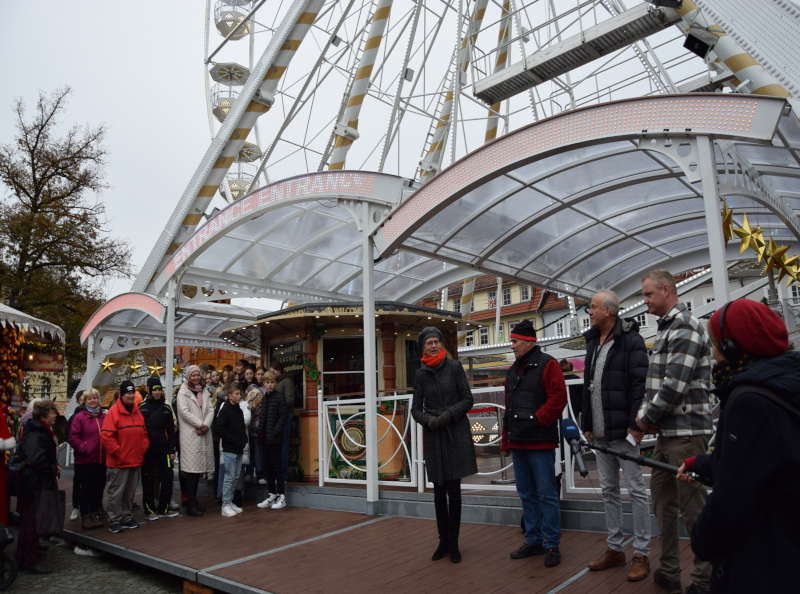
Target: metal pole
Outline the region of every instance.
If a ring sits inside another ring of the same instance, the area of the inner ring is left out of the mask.
[[[177,296],[177,279],[175,275],[169,280],[168,287],[167,316],[166,319],[166,342],[165,365],[166,369],[165,380],[165,397],[170,404],[173,399],[174,384],[173,371],[174,362],[175,330],[175,315]]]
[[[696,138],[698,153],[698,164],[700,168],[709,246],[709,251],[716,308],[721,307],[730,300],[729,283],[727,269],[727,258],[725,252],[721,215],[720,216],[716,163],[710,138],[702,134]]]
[[[505,456],[501,448],[500,453],[500,462],[502,471],[500,479],[494,479],[490,482],[493,484],[514,484],[516,479],[509,479],[507,475]],[[498,435],[502,435],[502,420],[500,410],[498,407],[496,410],[496,414],[498,430]]]
[[[500,344],[501,306],[502,282],[502,277],[497,277],[496,304],[495,329],[495,337],[494,344]]]
[[[364,200],[361,210],[363,301],[363,327],[365,384],[365,426],[367,499],[366,514],[377,515],[379,510],[377,416],[376,353],[376,328],[375,317],[373,245],[369,232],[371,211],[370,204]]]
[[[318,412],[318,483],[320,487],[324,486],[324,480],[329,470],[329,465],[327,461],[327,444],[328,418],[327,411],[324,406],[323,390],[321,388],[317,390]]]
[[[448,291],[449,287],[445,286],[442,290],[442,300],[440,309],[443,310],[447,311],[448,309],[448,302],[449,298]]]
[[[776,301],[778,298],[774,274],[774,269],[770,269],[767,274],[768,278],[769,288],[769,301],[772,302]]]
[[[450,124],[452,132],[451,153],[451,163],[456,162],[457,146],[456,148],[457,140],[458,111],[460,96],[462,70],[460,59],[457,66],[456,75],[454,81],[454,92],[452,114]],[[457,24],[458,28],[457,39],[458,47],[462,47],[463,19],[463,11],[462,0],[459,0],[458,7],[458,15]],[[469,44],[469,39],[466,43]]]

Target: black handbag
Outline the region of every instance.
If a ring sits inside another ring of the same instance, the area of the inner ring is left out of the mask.
[[[36,533],[40,536],[57,536],[62,532],[65,519],[66,491],[62,490],[40,490],[35,493],[34,504],[35,502],[35,515]]]

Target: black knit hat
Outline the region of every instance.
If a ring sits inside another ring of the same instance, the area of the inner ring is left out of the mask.
[[[440,342],[444,341],[442,332],[438,328],[434,327],[426,327],[418,334],[417,340],[419,348],[424,350],[424,345],[426,340],[431,337],[436,337]]]
[[[135,387],[133,383],[128,380],[124,380],[120,385],[119,392],[121,397],[127,393],[135,391]]]
[[[515,338],[528,341],[536,341],[536,332],[532,323],[526,319],[516,325],[510,334],[510,338]]]
[[[163,386],[160,377],[155,376],[151,376],[149,379],[147,384],[148,392],[152,394],[154,389],[158,389],[163,390]]]

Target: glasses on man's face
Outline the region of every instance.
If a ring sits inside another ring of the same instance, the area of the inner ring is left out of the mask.
[[[430,341],[426,341],[425,346],[431,347],[435,346],[439,346],[441,344],[439,340],[428,340]]]

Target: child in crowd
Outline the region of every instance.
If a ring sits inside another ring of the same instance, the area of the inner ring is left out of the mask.
[[[240,474],[244,448],[248,441],[248,435],[243,412],[239,405],[243,394],[240,387],[236,386],[228,395],[227,400],[221,407],[216,423],[216,432],[220,439],[223,452],[222,456],[225,469],[223,489],[223,498],[222,517],[233,517],[242,512],[242,508],[233,504],[234,489]]]
[[[258,441],[262,449],[263,464],[268,486],[268,497],[258,504],[258,508],[265,508],[280,509],[286,506],[284,487],[284,477],[281,458],[284,435],[284,427],[286,423],[286,403],[284,395],[276,390],[276,378],[273,372],[269,371],[264,374],[264,381],[265,393],[261,402],[261,409],[259,417],[259,437]]]

